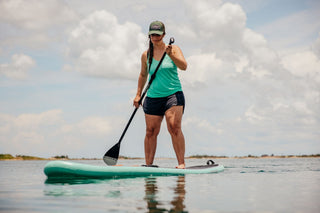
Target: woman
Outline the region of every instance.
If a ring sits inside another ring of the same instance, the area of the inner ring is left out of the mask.
[[[174,45],[166,45],[163,41],[165,34],[165,27],[163,23],[159,21],[153,21],[149,27],[149,49],[142,54],[141,59],[141,71],[139,76],[137,92],[134,102],[134,107],[139,107],[139,103],[144,86],[147,80],[148,74],[152,75],[154,72],[164,52],[166,52],[166,55],[147,93],[147,96],[143,104],[143,108],[145,113],[146,129],[146,134],[144,143],[145,149],[145,157],[146,165],[150,167],[153,163],[157,144],[157,137],[160,131],[161,123],[164,116],[166,119],[167,127],[170,134],[178,162],[177,168],[185,169],[185,163],[184,159],[185,149],[185,140],[181,128],[181,124],[185,103],[184,96],[181,88],[181,84],[178,76],[177,69],[186,70],[187,64],[182,52],[178,46]]]

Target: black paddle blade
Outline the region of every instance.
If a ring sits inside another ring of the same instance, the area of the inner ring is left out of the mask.
[[[116,144],[110,149],[106,152],[103,158],[103,161],[108,165],[116,165],[119,155],[120,148],[120,144],[118,143]]]

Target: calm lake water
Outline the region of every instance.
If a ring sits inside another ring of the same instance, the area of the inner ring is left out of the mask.
[[[0,212],[91,212],[212,212],[320,212],[320,158],[293,158],[291,159],[218,159],[214,162],[225,165],[225,171],[217,174],[194,175],[163,177],[155,177],[97,180],[67,182],[63,183],[48,183],[42,169],[48,161],[0,161]],[[157,159],[156,163],[161,166],[168,166],[175,167],[176,159]],[[125,165],[137,165],[144,164],[143,160],[120,160],[119,163]],[[188,166],[197,165],[205,163],[206,159],[187,160]],[[78,161],[86,164],[101,165],[105,164],[101,161]]]

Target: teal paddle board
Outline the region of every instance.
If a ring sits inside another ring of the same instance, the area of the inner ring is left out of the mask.
[[[49,179],[64,178],[97,178],[101,179],[108,178],[135,177],[158,176],[184,175],[187,174],[201,174],[216,173],[225,170],[223,165],[214,164],[213,161],[208,161],[208,165],[204,165],[188,167],[186,169],[166,168],[156,167],[134,166],[101,166],[91,165],[66,161],[51,161],[45,165],[44,172]]]

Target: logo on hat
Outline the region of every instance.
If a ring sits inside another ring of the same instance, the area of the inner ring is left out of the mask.
[[[159,25],[153,25],[152,27],[151,25],[151,30],[161,30],[161,26]]]

